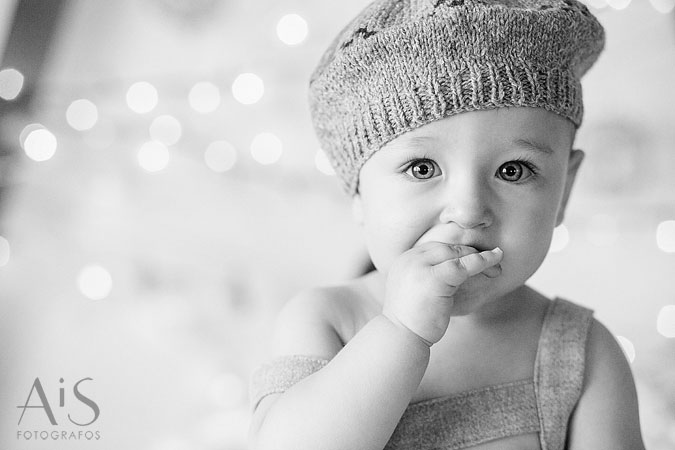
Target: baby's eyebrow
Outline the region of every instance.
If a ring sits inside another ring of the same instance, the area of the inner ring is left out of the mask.
[[[413,150],[418,151],[429,149],[436,142],[435,138],[428,136],[412,136],[404,135],[386,144],[390,148],[394,149],[398,152],[404,152]]]
[[[515,145],[532,151],[539,152],[543,153],[547,155],[550,155],[554,153],[553,149],[549,146],[535,141],[531,141],[526,139],[521,138],[513,141]]]
[[[425,136],[407,136],[403,139],[401,143],[406,146],[419,147],[423,147],[428,144],[432,144],[437,140],[434,138],[429,136]]]

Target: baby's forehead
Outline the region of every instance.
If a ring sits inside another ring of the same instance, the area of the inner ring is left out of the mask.
[[[310,79],[310,111],[319,140],[347,192],[353,194],[358,182],[359,168],[378,150],[401,134],[449,115],[460,115],[469,110],[489,110],[498,107],[539,107],[559,114],[579,127],[583,116],[581,78],[595,62],[604,46],[604,31],[601,24],[579,0],[377,0],[371,3],[348,24],[324,53]]]
[[[549,153],[561,148],[569,150],[573,142],[576,128],[569,120],[541,108],[497,108],[499,109],[465,112],[440,119],[402,133],[382,146],[381,149],[421,149],[432,150],[440,146],[476,144],[483,143],[489,148],[493,147],[497,149],[504,145],[519,146]]]

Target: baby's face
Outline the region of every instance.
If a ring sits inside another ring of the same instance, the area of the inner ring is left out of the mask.
[[[571,150],[575,128],[566,119],[540,108],[500,108],[498,109],[463,113],[431,123],[400,136],[383,147],[366,162],[360,173],[359,192],[354,198],[355,216],[363,228],[369,253],[378,271],[385,275],[394,259],[412,247],[430,241],[468,245],[480,251],[500,247],[504,252],[502,275],[494,279],[479,275],[470,278],[455,295],[455,306],[461,310],[462,300],[477,297],[495,299],[519,287],[538,269],[548,251],[554,227],[561,221],[568,195],[584,153]]]

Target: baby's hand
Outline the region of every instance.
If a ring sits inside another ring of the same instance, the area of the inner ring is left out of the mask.
[[[502,249],[496,248],[491,251],[478,252],[475,248],[461,245],[454,245],[438,242],[428,242],[404,252],[396,259],[390,268],[387,280],[383,314],[394,322],[409,329],[431,345],[439,341],[445,333],[449,323],[454,303],[453,296],[460,285],[470,277],[482,273],[491,278],[499,276],[501,272],[500,262],[503,256]]]

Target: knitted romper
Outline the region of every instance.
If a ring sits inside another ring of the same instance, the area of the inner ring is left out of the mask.
[[[483,388],[440,398],[413,403],[407,407],[385,450],[448,450],[463,449],[497,439],[529,433],[539,433],[541,450],[564,450],[568,421],[581,393],[584,375],[585,349],[592,318],[592,311],[562,299],[555,299],[550,303],[543,324],[532,378]],[[253,374],[251,380],[251,400],[254,407],[267,395],[283,392],[297,382],[325,366],[329,361],[319,358],[297,355],[282,357],[260,367]]]

